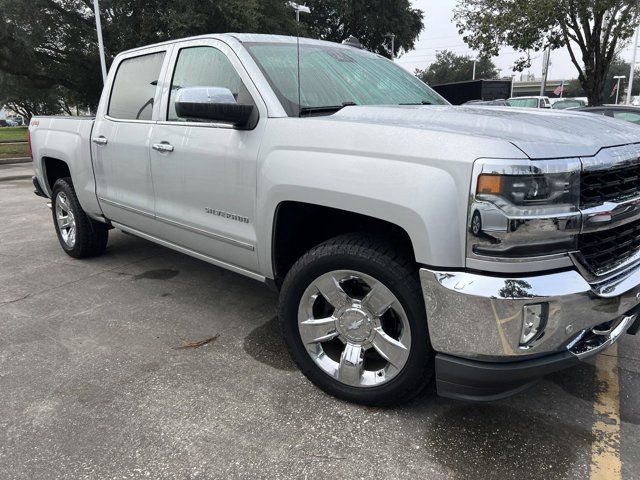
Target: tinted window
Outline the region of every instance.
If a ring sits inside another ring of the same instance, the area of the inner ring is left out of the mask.
[[[203,46],[186,48],[180,50],[173,75],[167,119],[174,121],[187,121],[177,116],[175,108],[175,99],[178,91],[185,87],[221,87],[229,89],[240,104],[254,105],[253,100],[235,69],[226,55],[216,48]]]
[[[510,105],[515,107],[536,108],[538,105],[538,100],[534,98],[511,98],[513,99],[509,99],[509,101]]]
[[[617,119],[628,121],[633,123],[640,124],[640,113],[638,113],[627,111],[615,111],[614,109],[613,113],[613,117]]]
[[[445,100],[429,87],[410,73],[381,56],[365,51],[337,45],[300,44],[300,103],[298,99],[298,76],[297,49],[295,43],[253,43],[245,45],[263,72],[288,114],[292,116],[298,116],[299,107],[308,108],[331,106],[340,106],[347,102],[352,102],[358,105],[386,105],[431,103],[432,104],[448,104]]]
[[[115,118],[124,119],[149,120],[152,118],[153,104],[160,72],[165,52],[151,54],[127,59],[121,62],[117,71],[112,90],[108,111],[108,115]]]

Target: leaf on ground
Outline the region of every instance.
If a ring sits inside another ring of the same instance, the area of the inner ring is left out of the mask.
[[[219,337],[219,333],[214,336],[210,337],[200,340],[193,341],[189,341],[182,339],[182,345],[177,347],[172,348],[176,350],[189,349],[195,349],[203,346],[213,342]]]

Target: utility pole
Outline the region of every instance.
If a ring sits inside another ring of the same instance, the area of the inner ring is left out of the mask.
[[[396,35],[392,33],[390,33],[386,35],[386,37],[391,39],[391,59],[392,61],[395,60],[395,39]]]
[[[621,80],[626,78],[626,76],[622,75],[618,76],[614,76],[613,78],[617,80],[616,93],[616,105],[617,105],[619,101],[620,85]]]
[[[476,69],[477,59],[474,59],[473,61],[473,65],[472,80],[475,80],[476,76]]]
[[[103,83],[106,83],[107,72],[102,33],[99,4],[99,0],[94,0],[94,10],[98,40],[99,53],[100,57],[103,80]]]
[[[640,48],[639,44],[640,26],[636,30],[634,44],[633,53],[630,71],[628,87],[626,103],[631,104],[632,91],[633,87],[635,70],[636,65],[637,53],[638,48]]]
[[[550,57],[550,47],[546,47],[543,59],[543,68],[541,85],[540,92],[540,96],[544,96],[545,94],[548,73]]]

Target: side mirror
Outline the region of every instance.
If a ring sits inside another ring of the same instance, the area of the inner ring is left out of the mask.
[[[242,126],[246,125],[250,118],[253,111],[253,105],[238,104],[233,94],[229,89],[220,87],[186,87],[179,89],[176,96],[175,105],[177,117],[198,120],[210,120],[230,123],[236,126]]]

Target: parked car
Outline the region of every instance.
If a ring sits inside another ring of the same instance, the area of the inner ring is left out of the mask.
[[[551,108],[551,105],[549,97],[543,96],[525,96],[521,97],[512,97],[507,100],[510,105],[514,107],[527,108]]]
[[[202,36],[134,49],[117,55],[108,75],[95,118],[33,117],[28,132],[33,159],[35,192],[51,200],[53,224],[62,249],[74,259],[100,255],[106,248],[110,229],[116,228],[270,285],[279,291],[278,315],[285,341],[295,362],[311,381],[332,395],[363,404],[385,405],[413,398],[435,376],[439,394],[453,398],[493,400],[518,392],[548,373],[581,363],[636,329],[640,294],[640,206],[640,185],[625,183],[625,172],[636,175],[640,154],[640,128],[596,115],[452,106],[417,78],[384,57],[345,45],[300,38],[301,76],[298,83],[296,38],[267,35],[228,34]],[[64,301],[75,301],[71,290]]]
[[[551,109],[571,109],[578,108],[586,106],[586,102],[582,100],[578,99],[562,99],[553,103]]]
[[[507,100],[503,99],[497,99],[493,100],[471,100],[464,103],[463,105],[475,105],[496,106],[510,106],[509,102]]]
[[[579,110],[591,113],[603,115],[630,122],[640,125],[640,107],[621,105],[606,105],[602,106],[580,108]]]

